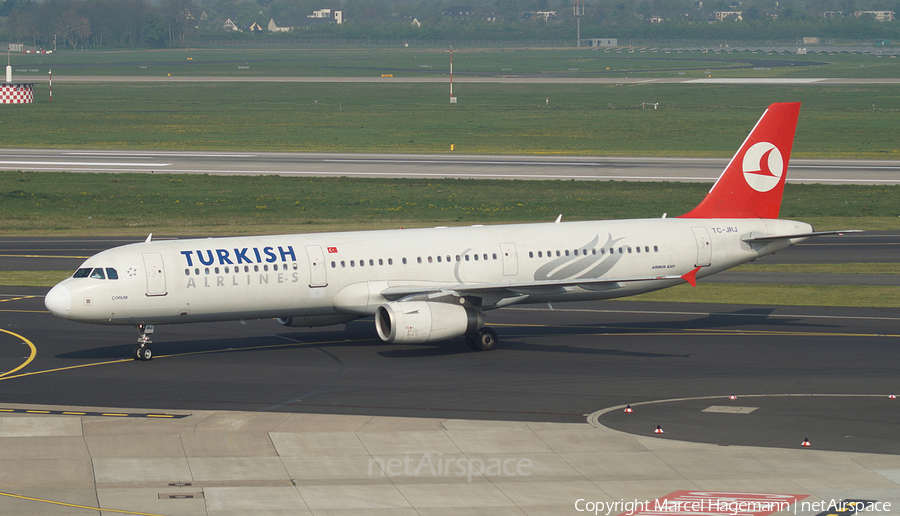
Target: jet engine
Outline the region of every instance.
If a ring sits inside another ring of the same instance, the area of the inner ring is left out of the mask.
[[[469,305],[430,301],[416,301],[398,302],[394,301],[378,307],[375,314],[375,322],[377,333],[382,340],[391,343],[421,343],[444,340],[477,332],[484,324],[481,311]]]

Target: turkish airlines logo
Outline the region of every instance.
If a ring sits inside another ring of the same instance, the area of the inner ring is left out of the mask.
[[[759,142],[750,147],[744,155],[742,166],[743,173],[745,180],[750,187],[759,192],[767,192],[771,190],[779,183],[784,172],[784,163],[781,153],[774,144],[767,142]]]

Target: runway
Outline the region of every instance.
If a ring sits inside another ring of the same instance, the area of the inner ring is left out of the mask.
[[[900,405],[886,403],[888,394],[898,390],[896,371],[900,363],[900,318],[894,309],[811,309],[614,302],[508,309],[488,314],[487,321],[499,331],[502,348],[490,353],[470,352],[461,339],[422,345],[391,345],[378,341],[370,319],[349,323],[346,330],[335,328],[300,330],[282,327],[270,320],[159,327],[154,338],[155,359],[147,364],[130,359],[137,333],[130,327],[87,326],[53,318],[42,311],[42,289],[4,289],[2,320],[5,331],[0,337],[0,371],[12,371],[30,355],[20,336],[35,346],[34,358],[23,369],[1,377],[5,403],[131,408],[135,410],[234,410],[544,422],[584,422],[588,414],[604,408],[662,399],[719,396],[722,401],[701,403],[721,406],[732,393],[744,404],[764,407],[754,415],[718,418],[719,427],[698,425],[697,405],[638,409],[643,416],[623,421],[618,412],[609,418],[610,427],[640,432],[638,422],[672,428],[671,437],[702,442],[794,447],[805,436],[815,436],[819,449],[900,454]],[[874,394],[872,399],[844,400],[841,404],[814,398],[798,400],[796,416],[764,409],[771,400],[744,400],[748,394]],[[854,425],[855,440],[842,438],[855,417],[838,425],[833,410],[857,406],[866,424]],[[767,423],[772,416],[791,422],[779,428]]]
[[[714,182],[728,163],[727,159],[696,158],[560,157],[513,156],[342,154],[301,153],[114,151],[43,149],[0,149],[0,170],[130,173],[207,174],[228,175],[275,175],[305,177],[378,177],[552,180],[603,181],[611,180],[647,181]],[[900,161],[862,160],[811,160],[795,159],[791,161],[787,182],[794,183],[889,185],[900,184]]]

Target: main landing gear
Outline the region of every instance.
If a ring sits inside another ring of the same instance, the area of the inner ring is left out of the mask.
[[[135,360],[147,361],[152,359],[153,354],[150,347],[151,341],[149,336],[154,332],[154,326],[141,323],[136,328],[142,334],[138,339],[138,345],[134,350],[133,356]]]
[[[484,327],[472,334],[465,335],[466,344],[471,350],[489,351],[497,348],[498,338],[496,331],[488,327]]]

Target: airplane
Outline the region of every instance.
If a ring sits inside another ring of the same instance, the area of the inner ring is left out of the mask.
[[[816,231],[807,223],[777,219],[801,103],[776,103],[769,106],[699,206],[676,218],[562,222],[523,224],[152,241],[152,233],[145,241],[105,250],[87,259],[71,276],[53,287],[45,297],[45,306],[55,316],[78,322],[135,326],[140,334],[133,356],[137,360],[152,359],[151,338],[156,325],[270,318],[287,327],[330,326],[373,315],[378,337],[387,343],[426,343],[464,336],[468,348],[487,351],[497,348],[498,334],[484,323],[487,311],[519,304],[614,299],[688,283],[789,247],[816,235],[845,233],[849,231]]]

